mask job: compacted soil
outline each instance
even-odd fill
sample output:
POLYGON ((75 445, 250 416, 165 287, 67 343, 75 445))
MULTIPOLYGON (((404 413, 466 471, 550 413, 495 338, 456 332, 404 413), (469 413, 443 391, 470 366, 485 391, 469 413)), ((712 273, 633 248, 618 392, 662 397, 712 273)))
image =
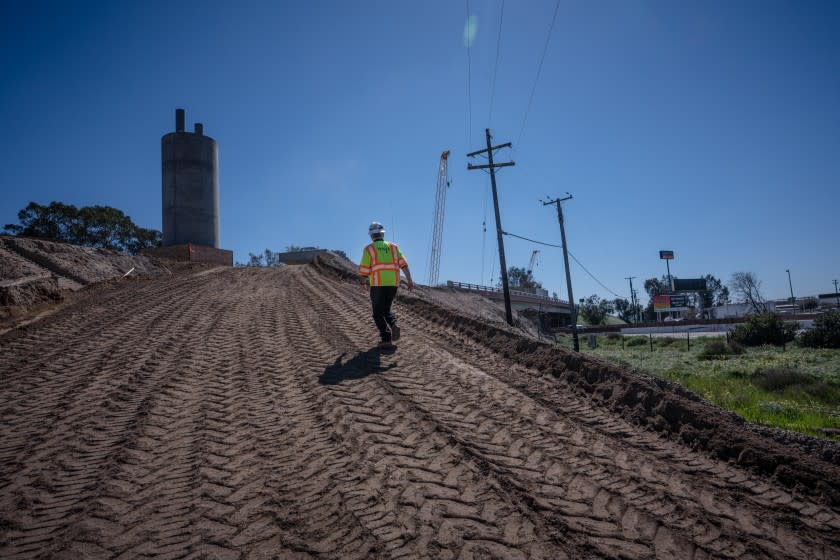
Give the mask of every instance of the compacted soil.
POLYGON ((2 558, 474 558, 800 558, 810 560, 840 558, 840 455, 832 443, 760 432, 680 388, 534 341, 405 294, 395 303, 404 335, 396 352, 379 352, 366 292, 343 280, 341 270, 321 264, 273 270, 216 268, 108 285, 40 320, 0 336, 0 554, 2 558))

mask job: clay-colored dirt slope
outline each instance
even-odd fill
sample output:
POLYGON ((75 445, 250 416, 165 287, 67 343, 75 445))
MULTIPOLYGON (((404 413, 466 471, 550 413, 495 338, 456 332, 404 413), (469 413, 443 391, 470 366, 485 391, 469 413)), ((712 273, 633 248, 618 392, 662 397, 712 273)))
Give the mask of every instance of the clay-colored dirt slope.
POLYGON ((509 331, 458 316, 417 298, 401 297, 396 306, 404 332, 398 351, 387 355, 370 348, 376 339, 366 294, 328 267, 307 265, 276 270, 218 268, 137 281, 101 290, 45 319, 0 336, 0 557, 5 558, 512 558, 840 558, 840 456, 831 444, 800 438, 789 441, 764 435, 679 389, 525 339, 509 331))

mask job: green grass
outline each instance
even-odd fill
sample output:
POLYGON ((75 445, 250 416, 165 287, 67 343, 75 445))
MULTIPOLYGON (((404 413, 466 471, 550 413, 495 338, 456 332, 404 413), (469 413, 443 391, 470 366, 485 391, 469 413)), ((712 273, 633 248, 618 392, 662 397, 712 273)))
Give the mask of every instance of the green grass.
MULTIPOLYGON (((589 348, 585 333, 580 339, 581 351, 608 361, 680 383, 710 402, 736 413, 751 422, 800 432, 825 438, 840 440, 838 436, 827 436, 820 428, 840 429, 840 350, 803 348, 789 343, 786 348, 766 346, 745 349, 744 353, 717 354, 721 337, 692 337, 690 351, 684 336, 654 338, 652 353, 648 337, 624 337, 624 349, 620 336, 598 336, 596 349, 589 348), (704 352, 706 344, 713 344, 717 343, 714 353, 704 352)), ((557 335, 558 344, 568 348, 572 346, 570 335, 557 335)))

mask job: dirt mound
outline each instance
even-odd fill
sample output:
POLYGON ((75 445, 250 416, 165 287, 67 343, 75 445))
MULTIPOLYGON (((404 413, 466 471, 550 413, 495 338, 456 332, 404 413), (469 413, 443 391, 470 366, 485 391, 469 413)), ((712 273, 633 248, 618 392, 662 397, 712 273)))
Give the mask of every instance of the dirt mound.
POLYGON ((686 558, 797 558, 809 560, 840 557, 840 508, 836 503, 837 465, 798 450, 795 445, 748 433, 746 427, 683 390, 573 353, 550 348, 504 325, 494 326, 404 293, 395 303, 403 334, 396 352, 380 352, 365 291, 316 265, 280 269, 214 268, 93 286, 52 316, 0 337, 0 558, 76 557, 353 558, 686 558))
POLYGON ((143 256, 129 255, 111 250, 100 249, 38 239, 7 236, 0 236, 0 319, 25 316, 33 307, 39 307, 64 300, 70 292, 78 291, 84 287, 122 277, 130 271, 134 276, 151 277, 171 273, 160 261, 143 256))
POLYGON ((5 255, 12 251, 17 257, 6 265, 5 260, 3 277, 18 278, 32 274, 32 270, 39 267, 59 276, 64 277, 84 285, 103 281, 120 276, 132 269, 139 274, 154 276, 165 273, 159 263, 145 256, 125 254, 114 250, 86 247, 32 238, 0 236, 0 241, 6 250, 5 255), (22 259, 28 262, 21 263, 22 259))
POLYGON ((589 397, 642 427, 649 427, 681 441, 690 447, 706 451, 715 456, 773 476, 789 487, 799 487, 820 495, 834 505, 840 505, 840 469, 833 467, 840 465, 840 443, 787 433, 779 430, 754 430, 735 414, 711 405, 680 385, 661 379, 626 370, 595 358, 522 337, 515 333, 448 310, 439 308, 417 299, 406 298, 403 302, 436 323, 455 329, 496 352, 503 358, 555 376, 577 392, 589 397))
POLYGON ((35 304, 44 301, 61 301, 63 297, 56 277, 43 277, 27 278, 0 284, 0 308, 23 307, 30 307, 35 304))

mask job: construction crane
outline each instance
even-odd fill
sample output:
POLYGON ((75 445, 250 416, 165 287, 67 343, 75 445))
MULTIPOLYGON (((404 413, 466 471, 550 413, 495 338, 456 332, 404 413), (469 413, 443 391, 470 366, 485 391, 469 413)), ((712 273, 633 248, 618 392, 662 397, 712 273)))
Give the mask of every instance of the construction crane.
POLYGON ((442 239, 442 233, 445 209, 446 191, 450 184, 448 177, 448 167, 447 163, 450 152, 448 150, 441 153, 439 164, 435 201, 434 221, 428 278, 428 285, 433 286, 438 284, 439 268, 442 239))
POLYGON ((534 267, 537 255, 540 251, 536 249, 534 250, 533 250, 527 270, 527 274, 530 278, 530 276, 534 267))

